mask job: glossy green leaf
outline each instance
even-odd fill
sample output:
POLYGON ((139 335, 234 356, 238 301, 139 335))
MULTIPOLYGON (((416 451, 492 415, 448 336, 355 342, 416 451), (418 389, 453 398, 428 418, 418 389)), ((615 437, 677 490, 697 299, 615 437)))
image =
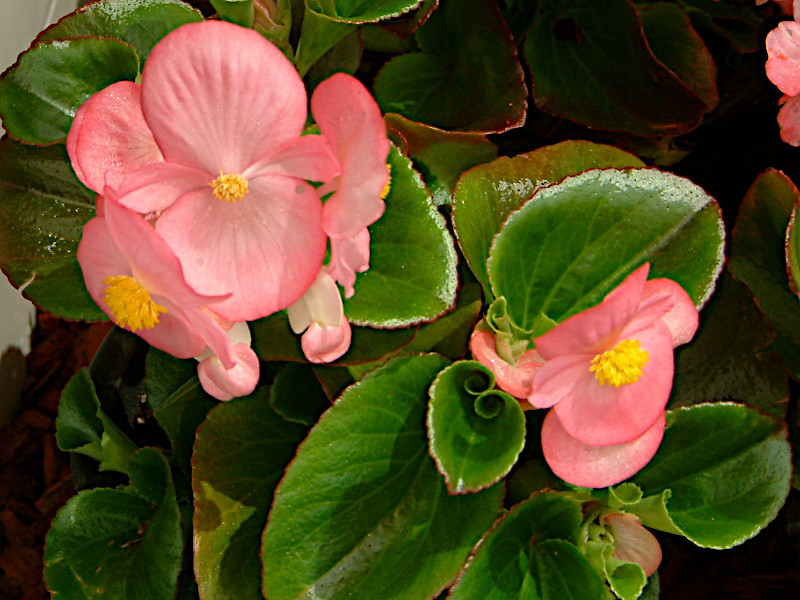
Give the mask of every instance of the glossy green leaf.
POLYGON ((798 209, 800 206, 800 198, 795 203, 787 229, 786 236, 786 260, 789 277, 789 283, 792 290, 796 295, 800 296, 800 232, 797 231, 797 221, 798 209))
POLYGON ((464 496, 450 496, 429 455, 424 423, 428 388, 435 375, 449 361, 431 354, 394 359, 349 388, 323 416, 304 442, 277 489, 262 547, 264 570, 263 593, 271 600, 308 599, 419 600, 432 598, 454 578, 477 540, 497 516, 502 499, 502 485, 464 496))
MULTIPOLYGON (((750 539, 774 519, 788 495, 792 470, 791 453, 785 425, 746 406, 728 403, 694 405, 670 412, 664 439, 654 459, 632 479, 648 497, 663 497, 671 524, 696 545, 714 548, 728 548, 750 539)), ((634 505, 628 509, 640 515, 645 526, 664 528, 658 521, 652 522, 634 505)))
POLYGON ((541 600, 605 600, 608 594, 603 579, 573 543, 558 539, 551 539, 534 545, 534 560, 532 564, 532 573, 538 584, 541 600))
POLYGON ((228 21, 248 28, 252 28, 254 23, 254 5, 253 0, 210 0, 212 5, 222 20, 228 21))
MULTIPOLYGON (((545 544, 551 541, 560 540, 566 544, 577 535, 583 518, 580 503, 569 497, 556 492, 544 492, 533 496, 515 507, 500 519, 482 541, 451 591, 449 600, 538 600, 555 596, 545 595, 552 587, 560 569, 554 569, 552 553, 545 544)), ((598 574, 592 570, 592 574, 580 573, 577 583, 585 585, 587 589, 595 589, 598 579, 602 589, 603 583, 598 574)), ((573 560, 566 557, 567 569, 573 560)))
POLYGON ((701 37, 693 27, 687 13, 676 4, 665 2, 658 2, 652 5, 640 7, 640 16, 647 43, 656 58, 671 70, 703 101, 706 112, 713 110, 719 102, 719 94, 717 88, 717 69, 712 56, 701 37))
POLYGON ((785 416, 789 397, 788 377, 777 355, 767 349, 775 337, 771 324, 764 316, 745 287, 726 271, 721 278, 714 295, 701 314, 701 326, 691 343, 678 349, 675 360, 675 374, 670 407, 676 407, 724 399, 733 399, 753 406, 781 420, 785 416))
POLYGON ((53 520, 46 542, 44 560, 45 583, 55 599, 72 600, 111 598, 118 600, 171 600, 175 597, 183 547, 179 512, 167 462, 159 452, 151 448, 143 448, 131 460, 131 486, 123 489, 95 489, 82 492, 70 499, 53 520))
POLYGON ((296 67, 301 76, 305 76, 314 64, 337 44, 351 34, 356 31, 357 25, 332 20, 312 11, 307 8, 304 15, 295 61, 296 67))
POLYGON ((527 91, 515 43, 493 0, 450 0, 443 2, 426 23, 415 34, 421 52, 400 55, 389 61, 378 74, 375 83, 375 96, 383 112, 400 114, 412 120, 446 129, 491 133, 504 131, 522 125, 525 119, 527 91))
POLYGON ((352 30, 315 61, 305 76, 306 87, 310 91, 326 79, 336 73, 341 72, 353 74, 357 71, 361 63, 363 48, 360 29, 356 28, 352 30))
POLYGON ((722 266, 724 231, 717 203, 698 186, 683 178, 654 169, 592 170, 566 179, 562 183, 541 189, 518 211, 509 217, 494 243, 488 263, 490 281, 495 297, 505 296, 509 315, 518 327, 531 330, 541 314, 559 322, 597 303, 627 275, 643 262, 651 262, 650 278, 669 277, 682 285, 699 307, 708 299, 722 266))
POLYGON ((445 221, 431 201, 429 193, 408 159, 392 148, 389 158, 392 178, 384 215, 370 229, 370 269, 357 277, 354 296, 344 301, 345 314, 352 323, 384 328, 394 328, 432 320, 451 308, 455 303, 457 287, 457 260, 453 241, 445 221))
POLYGON ((769 169, 758 177, 748 191, 740 207, 737 219, 731 234, 728 270, 749 288, 764 313, 770 320, 775 331, 776 338, 772 347, 780 356, 785 366, 795 378, 800 377, 800 303, 789 287, 785 260, 785 236, 791 213, 800 193, 790 179, 780 171, 769 169))
POLYGON ((396 114, 388 114, 385 118, 390 137, 404 155, 411 157, 433 195, 435 205, 451 204, 453 192, 457 181, 462 172, 474 166, 491 161, 497 157, 497 148, 484 135, 446 131, 420 123, 416 123, 396 114))
POLYGON ((16 288, 25 285, 25 295, 43 309, 57 316, 79 320, 105 320, 105 316, 95 304, 86 290, 75 255, 84 224, 95 215, 94 195, 81 186, 71 169, 64 146, 58 145, 42 148, 23 145, 8 138, 3 138, 0 142, 0 266, 16 288))
POLYGON ((194 559, 200 593, 204 600, 261 600, 261 566, 259 554, 261 536, 272 500, 273 490, 307 431, 306 427, 286 421, 270 408, 268 388, 260 388, 254 395, 218 405, 198 431, 193 464, 192 484, 195 496, 194 531, 194 559))
POLYGON ((315 374, 312 365, 306 364, 288 363, 277 373, 269 390, 269 400, 271 408, 286 420, 308 426, 313 426, 317 421, 322 413, 330 407, 330 402, 315 374))
POLYGON ((16 64, 0 76, 0 111, 5 129, 15 138, 31 144, 48 144, 65 139, 77 110, 91 95, 113 83, 123 80, 134 80, 138 74, 139 60, 134 48, 119 40, 87 37, 40 43, 21 56, 16 64))
POLYGON ((385 31, 390 32, 395 37, 402 39, 406 39, 428 20, 433 12, 438 8, 439 0, 423 0, 416 9, 399 17, 394 18, 388 21, 384 21, 371 27, 379 27, 385 31))
POLYGON ((372 22, 398 17, 418 7, 424 0, 381 0, 365 2, 361 0, 306 0, 306 6, 308 10, 332 20, 345 23, 358 24, 372 22))
POLYGON ((510 395, 494 388, 494 376, 489 369, 476 361, 459 361, 439 372, 430 389, 430 401, 427 419, 430 453, 444 478, 450 493, 459 494, 474 492, 494 484, 508 473, 516 462, 525 442, 525 420, 518 401, 510 395), (471 385, 478 381, 478 387, 471 385))
POLYGON ((706 110, 705 104, 678 76, 654 56, 643 33, 636 7, 627 0, 607 0, 601 4, 579 0, 542 0, 524 43, 523 52, 531 73, 533 92, 537 107, 546 112, 598 129, 629 132, 639 135, 675 135, 687 132, 699 125, 706 110))
POLYGON ((509 214, 518 208, 541 186, 558 182, 567 176, 574 175, 591 168, 617 167, 644 167, 643 163, 635 156, 611 146, 582 141, 565 141, 510 158, 504 157, 469 170, 461 177, 456 188, 453 221, 460 246, 471 269, 488 293, 490 289, 486 265, 492 240, 509 214))
POLYGON ((40 42, 79 37, 94 36, 119 39, 134 47, 142 61, 148 56, 151 49, 165 35, 183 24, 202 21, 201 13, 181 0, 104 0, 88 4, 71 13, 41 33, 36 41, 40 42))
POLYGON ((87 368, 83 368, 72 377, 63 391, 56 421, 56 440, 61 450, 86 455, 100 462, 99 469, 116 471, 127 473, 130 457, 136 450, 136 446, 107 415, 102 409, 87 368))

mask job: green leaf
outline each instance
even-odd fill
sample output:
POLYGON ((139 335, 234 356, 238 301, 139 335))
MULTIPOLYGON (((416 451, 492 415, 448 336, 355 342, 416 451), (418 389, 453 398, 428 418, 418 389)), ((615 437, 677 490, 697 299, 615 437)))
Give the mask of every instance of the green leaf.
POLYGON ((288 421, 312 427, 318 420, 320 415, 330 407, 330 402, 315 374, 312 366, 308 364, 301 364, 289 363, 276 375, 269 391, 269 402, 272 409, 278 414, 288 421))
POLYGON ((253 0, 210 0, 212 5, 222 20, 231 22, 247 28, 252 28, 254 23, 254 9, 253 0))
POLYGON ((62 600, 112 598, 116 600, 171 600, 175 597, 183 547, 180 524, 180 516, 166 460, 155 449, 143 448, 131 460, 131 487, 126 489, 95 489, 82 492, 70 499, 53 520, 46 542, 44 560, 45 583, 55 599, 62 600))
POLYGON ((357 29, 356 25, 331 20, 316 13, 306 8, 302 24, 300 39, 295 58, 295 65, 300 75, 305 76, 314 64, 337 44, 357 29))
POLYGON ((138 74, 139 60, 135 49, 120 40, 87 37, 40 43, 23 54, 14 65, 0 77, 0 111, 5 129, 15 138, 31 144, 49 144, 66 138, 76 111, 91 95, 113 83, 123 80, 133 81, 138 74))
POLYGON ((384 113, 400 113, 411 120, 446 129, 491 133, 504 131, 521 126, 525 119, 527 90, 515 43, 494 2, 485 0, 442 0, 441 5, 415 34, 421 52, 401 55, 390 60, 381 70, 375 80, 375 96, 384 113))
POLYGON ((90 36, 119 39, 134 47, 142 61, 146 59, 153 46, 167 34, 181 25, 202 20, 202 14, 181 0, 104 0, 100 2, 93 2, 71 13, 41 33, 35 42, 40 42, 90 36))
POLYGON ((788 404, 789 390, 787 374, 776 354, 765 350, 775 338, 771 325, 755 303, 747 288, 726 271, 721 278, 714 295, 701 314, 701 326, 691 343, 678 349, 675 361, 675 376, 670 403, 672 408, 723 399, 731 399, 743 402, 781 419, 785 416, 788 404))
POLYGON ((429 391, 430 399, 427 421, 430 452, 452 495, 474 492, 494 484, 507 474, 516 462, 525 442, 525 420, 518 401, 509 395, 494 388, 494 376, 489 369, 476 361, 460 361, 449 366, 438 374, 429 391))
POLYGON ((704 33, 709 33, 726 38, 731 44, 735 50, 741 53, 755 53, 763 48, 763 28, 766 17, 764 10, 752 3, 736 4, 711 0, 678 0, 691 18, 696 29, 704 33))
MULTIPOLYGON (((773 520, 788 495, 792 470, 790 449, 785 425, 748 407, 729 403, 717 403, 692 406, 670 412, 663 442, 653 460, 631 480, 643 490, 646 496, 662 496, 672 523, 690 540, 699 546, 715 548, 729 548, 751 538, 773 520)), ((652 523, 633 505, 627 509, 642 516, 644 525, 660 528, 660 523, 652 523)))
POLYGON ((457 259, 453 242, 445 221, 431 201, 429 193, 408 160, 393 147, 388 158, 391 169, 391 188, 387 197, 385 214, 369 229, 371 237, 369 271, 358 276, 355 285, 355 296, 344 301, 345 314, 352 323, 383 328, 396 328, 434 319, 452 307, 455 302, 457 286, 457 259))
POLYGON ((127 473, 130 457, 136 451, 137 447, 106 414, 101 408, 88 368, 83 368, 73 376, 63 390, 56 422, 56 440, 61 450, 86 455, 100 462, 99 471, 112 470, 127 473))
POLYGON ((591 171, 565 179, 562 183, 541 189, 518 211, 509 217, 494 242, 487 268, 495 297, 505 296, 509 315, 517 326, 530 331, 543 313, 557 323, 596 304, 628 274, 643 262, 651 262, 650 278, 669 277, 682 285, 699 307, 708 299, 722 266, 724 230, 717 203, 698 186, 683 178, 654 169, 606 170, 591 171))
POLYGON ((786 260, 789 277, 789 284, 792 290, 796 295, 800 296, 800 234, 797 230, 796 224, 798 212, 800 205, 800 197, 795 202, 787 229, 786 236, 786 260))
POLYGON ((457 183, 453 221, 460 246, 471 269, 488 293, 490 289, 486 265, 492 240, 509 214, 518 208, 541 186, 559 182, 565 177, 593 168, 613 167, 620 168, 645 166, 636 156, 610 146, 583 141, 565 141, 510 158, 502 157, 487 164, 475 167, 464 174, 457 183))
POLYGON ((497 516, 502 500, 502 485, 467 496, 450 496, 429 455, 424 425, 428 386, 447 361, 435 354, 396 358, 349 388, 323 416, 305 440, 278 487, 263 540, 264 595, 272 600, 308 598, 329 599, 347 597, 353 600, 421 600, 433 597, 454 578, 476 541, 497 516))
MULTIPOLYGON (((583 519, 580 502, 556 492, 545 492, 537 494, 513 508, 499 520, 478 546, 468 564, 451 591, 449 600, 521 600, 545 598, 543 585, 549 590, 553 586, 552 576, 557 573, 543 563, 552 562, 552 553, 545 544, 554 540, 572 540, 577 533, 583 519)), ((578 581, 589 587, 595 585, 599 575, 594 571, 594 575, 578 581)))
POLYGON ((311 11, 317 14, 338 22, 357 24, 373 22, 397 17, 418 7, 424 0, 374 0, 366 2, 362 0, 306 0, 307 11, 311 11))
POLYGON ((268 388, 260 388, 256 393, 248 397, 219 405, 210 412, 207 419, 197 432, 192 480, 195 497, 194 529, 195 567, 201 597, 208 600, 261 600, 261 564, 259 559, 260 539, 272 500, 273 490, 307 431, 306 427, 283 420, 270 406, 268 388))
POLYGON ((79 320, 106 320, 105 316, 87 293, 75 254, 84 224, 95 215, 94 196, 79 183, 71 169, 64 146, 58 145, 42 148, 23 145, 6 137, 0 140, 0 265, 14 286, 19 288, 27 283, 24 294, 46 312, 65 318, 79 320))
POLYGON ((627 132, 645 136, 682 134, 699 126, 706 109, 704 102, 672 71, 659 61, 649 48, 635 7, 629 0, 607 0, 601 4, 574 0, 542 0, 538 5, 538 11, 524 41, 523 52, 530 69, 536 104, 543 111, 598 129, 627 132))
POLYGON ((780 356, 785 366, 795 378, 800 378, 800 303, 789 287, 786 268, 785 249, 785 236, 791 213, 800 193, 794 184, 780 171, 768 169, 758 177, 748 191, 740 207, 737 219, 731 234, 728 270, 750 289, 762 311, 770 320, 775 330, 776 338, 772 347, 780 356))
POLYGON ((484 135, 446 131, 409 120, 397 114, 388 114, 385 118, 390 137, 403 154, 413 159, 416 166, 421 172, 427 185, 433 193, 434 205, 452 204, 452 195, 457 181, 462 172, 472 167, 492 160, 497 157, 497 148, 484 135))
POLYGON ((544 600, 605 600, 607 596, 606 588, 603 580, 581 552, 571 543, 558 539, 550 539, 534 546, 534 560, 531 565, 532 575, 537 581, 540 597, 544 600))

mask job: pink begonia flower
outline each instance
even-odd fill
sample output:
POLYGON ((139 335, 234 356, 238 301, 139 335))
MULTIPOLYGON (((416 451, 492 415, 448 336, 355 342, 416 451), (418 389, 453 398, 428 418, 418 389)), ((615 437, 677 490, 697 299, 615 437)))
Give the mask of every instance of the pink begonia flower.
POLYGON ((341 175, 319 190, 321 196, 333 192, 323 205, 322 226, 331 241, 330 273, 345 289, 345 297, 352 297, 354 291, 355 273, 369 269, 369 234, 367 228, 381 217, 385 209, 383 200, 388 192, 389 174, 387 163, 389 148, 385 125, 378 105, 363 85, 351 75, 337 73, 321 83, 315 90, 311 99, 311 111, 322 135, 328 140, 340 166, 341 175))
POLYGON ((304 353, 308 360, 315 363, 329 363, 341 357, 349 348, 351 340, 351 327, 344 314, 342 300, 338 287, 326 269, 322 268, 313 284, 308 288, 303 297, 288 308, 288 315, 291 328, 297 334, 304 332, 301 338, 301 345, 304 353))
MULTIPOLYGON (((475 329, 470 339, 470 349, 475 359, 491 370, 495 377, 496 385, 503 391, 522 400, 526 400, 533 394, 535 374, 545 362, 536 350, 527 350, 514 362, 509 362, 500 356, 498 352, 496 337, 490 329, 475 329)), ((527 402, 523 402, 523 408, 534 408, 527 402)))
POLYGON ((119 188, 119 202, 139 213, 157 213, 156 229, 179 258, 187 283, 201 295, 231 294, 213 307, 214 311, 232 322, 264 317, 295 302, 315 278, 325 255, 326 237, 322 227, 322 205, 318 194, 305 180, 329 182, 340 173, 330 147, 322 136, 301 136, 307 117, 307 97, 302 80, 281 51, 254 31, 221 21, 205 21, 181 26, 156 43, 145 64, 139 94, 130 83, 116 83, 88 101, 68 136, 71 159, 80 178, 93 188, 103 175, 119 188))
POLYGON ((625 562, 635 563, 641 566, 647 578, 657 571, 663 556, 660 545, 654 535, 637 521, 635 516, 623 513, 609 513, 602 516, 600 520, 614 540, 614 557, 625 562))
MULTIPOLYGON (((227 331, 232 326, 207 309, 226 298, 222 296, 207 296, 196 293, 185 281, 180 263, 174 254, 143 217, 117 203, 112 188, 107 188, 104 203, 104 216, 94 218, 85 225, 77 256, 90 295, 115 324, 137 334, 150 344, 179 358, 198 357, 206 352, 213 356, 224 372, 235 376, 237 390, 253 389, 258 380, 259 363, 249 346, 233 346, 227 331)), ((208 388, 210 394, 223 399, 208 388)), ((225 379, 225 373, 217 379, 225 379)))
POLYGON ((662 415, 670 394, 674 369, 672 348, 691 339, 698 325, 698 314, 690 297, 679 284, 667 279, 647 281, 648 263, 633 272, 599 304, 571 317, 535 340, 535 347, 547 362, 536 374, 531 402, 539 408, 553 407, 564 429, 583 443, 600 446, 625 443, 638 438, 662 415))
POLYGON ((800 94, 800 24, 795 21, 783 21, 767 35, 766 44, 768 59, 765 66, 767 77, 785 94, 780 101, 781 107, 778 117, 778 121, 781 131, 781 138, 786 142, 794 146, 800 146, 800 100, 797 99, 800 94))

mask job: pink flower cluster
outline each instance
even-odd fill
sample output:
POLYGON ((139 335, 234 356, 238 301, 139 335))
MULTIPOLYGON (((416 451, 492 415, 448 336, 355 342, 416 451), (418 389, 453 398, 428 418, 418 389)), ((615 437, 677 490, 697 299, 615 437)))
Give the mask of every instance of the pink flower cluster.
POLYGON ((545 418, 541 436, 545 458, 554 473, 569 483, 585 487, 607 487, 628 478, 649 462, 661 442, 665 424, 665 408, 670 395, 674 370, 673 348, 691 340, 698 326, 698 313, 691 299, 681 286, 669 279, 647 280, 649 262, 633 272, 599 304, 571 317, 534 340, 535 349, 527 351, 513 364, 500 358, 492 347, 491 332, 475 332, 470 343, 474 357, 494 371, 499 388, 522 399, 535 408, 552 408, 545 418))
MULTIPOLYGON (((766 64, 766 73, 771 82, 784 94, 780 101, 781 107, 778 116, 782 140, 794 146, 800 146, 800 24, 796 20, 782 21, 778 26, 767 35, 766 42, 768 57, 766 64)), ((800 0, 794 0, 792 14, 800 14, 799 4, 800 0)))
POLYGON ((336 74, 317 86, 310 103, 320 135, 303 135, 308 113, 305 86, 289 60, 259 33, 219 20, 182 25, 154 46, 144 67, 140 83, 118 82, 95 94, 77 110, 66 146, 77 177, 98 195, 98 216, 87 224, 77 255, 90 295, 115 323, 138 334, 154 346, 182 358, 197 357, 199 378, 205 390, 222 401, 251 392, 258 382, 259 362, 251 348, 246 322, 289 308, 293 330, 303 333, 302 346, 311 361, 332 361, 348 350, 351 334, 336 281, 352 296, 355 274, 369 269, 369 226, 383 214, 389 145, 379 108, 362 84, 347 74, 336 74), (323 264, 329 239, 332 250, 330 264, 323 264))

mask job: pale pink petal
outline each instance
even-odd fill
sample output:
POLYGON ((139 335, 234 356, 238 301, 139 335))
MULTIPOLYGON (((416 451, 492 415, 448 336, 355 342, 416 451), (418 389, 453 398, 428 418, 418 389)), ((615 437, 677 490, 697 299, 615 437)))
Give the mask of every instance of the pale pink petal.
POLYGON ((335 282, 324 267, 318 273, 314 281, 304 293, 302 297, 288 308, 289 323, 294 333, 301 333, 313 322, 327 326, 339 326, 344 313, 341 296, 335 282))
POLYGON ((330 262, 328 268, 329 274, 345 289, 345 297, 350 299, 354 294, 354 285, 356 278, 356 273, 364 272, 369 269, 370 249, 370 236, 368 228, 364 228, 352 238, 344 239, 330 238, 331 249, 330 262))
POLYGON ((666 324, 673 338, 673 347, 688 343, 693 337, 699 325, 699 314, 691 298, 681 285, 672 280, 664 278, 657 278, 646 282, 643 297, 643 306, 652 298, 669 295, 673 303, 671 309, 665 314, 661 316, 661 320, 666 324))
POLYGON ((578 384, 586 378, 593 355, 581 354, 570 354, 572 355, 559 356, 549 360, 537 371, 533 384, 534 393, 528 397, 531 404, 538 408, 548 408, 555 405, 572 394, 578 384))
POLYGON ((144 115, 167 161, 204 169, 211 173, 240 174, 264 155, 301 134, 307 116, 305 87, 293 66, 280 50, 255 31, 221 21, 203 21, 182 26, 170 33, 154 47, 145 64, 142 77, 142 104, 144 115))
POLYGON ((142 114, 140 86, 132 82, 123 81, 111 85, 90 97, 78 110, 67 138, 67 149, 74 169, 81 182, 94 191, 100 193, 106 183, 116 187, 122 182, 127 174, 145 165, 163 161, 162 155, 142 114))
POLYGON ((233 348, 233 355, 236 362, 232 368, 226 369, 220 360, 215 356, 206 358, 198 364, 198 376, 203 389, 209 394, 219 400, 225 401, 233 398, 247 395, 253 392, 258 382, 260 365, 257 357, 250 347, 244 344, 236 344, 233 348))
POLYGON ((795 147, 800 146, 800 95, 792 97, 785 96, 782 100, 783 104, 778 114, 777 120, 780 127, 780 134, 783 141, 795 147))
POLYGON ((536 350, 527 350, 519 359, 516 365, 512 365, 497 355, 495 337, 490 330, 474 330, 470 340, 470 350, 476 360, 491 370, 495 377, 497 388, 520 399, 527 399, 534 393, 534 377, 542 365, 543 361, 536 350))
POLYGON ((570 436, 560 422, 554 410, 550 410, 545 418, 541 433, 542 446, 545 459, 552 470, 559 478, 573 485, 592 488, 601 488, 616 484, 632 476, 644 467, 654 456, 662 440, 665 426, 665 412, 659 417, 653 425, 638 438, 630 442, 617 445, 600 447, 587 445, 570 436))
POLYGON ((546 333, 534 340, 537 350, 546 359, 565 354, 595 353, 606 349, 615 342, 620 330, 637 314, 649 269, 649 263, 645 263, 629 275, 597 305, 574 315, 546 333))
MULTIPOLYGON (((187 320, 197 332, 207 345, 206 350, 199 356, 195 354, 195 358, 204 359, 206 354, 217 357, 224 369, 231 369, 235 364, 236 360, 233 353, 234 343, 220 322, 220 318, 207 309, 195 309, 187 312, 187 320)), ((246 347, 250 345, 248 340, 246 347)))
POLYGON ((766 44, 768 58, 766 65, 766 73, 771 82, 775 85, 785 94, 793 96, 800 94, 800 23, 793 21, 783 21, 766 36, 766 44))
POLYGON ((210 182, 217 177, 199 170, 172 163, 159 163, 146 166, 127 175, 124 181, 117 190, 117 196, 120 203, 137 212, 143 214, 165 210, 174 203, 177 199, 192 193, 199 193, 203 195, 210 195, 212 190, 210 182))
POLYGON ((376 102, 363 85, 352 76, 342 73, 337 73, 318 85, 312 96, 311 103, 312 114, 323 136, 328 139, 341 166, 342 173, 336 185, 337 191, 326 201, 323 211, 323 227, 329 236, 339 238, 350 238, 377 220, 383 214, 384 206, 381 195, 389 177, 386 167, 389 148, 385 125, 376 102))
POLYGON ((619 513, 613 513, 602 516, 600 520, 606 527, 614 540, 614 557, 625 562, 635 563, 641 566, 646 576, 649 577, 658 570, 662 557, 662 552, 658 541, 652 533, 630 516, 619 513))
POLYGON ((258 160, 242 173, 245 178, 249 179, 264 175, 280 175, 313 181, 329 181, 340 174, 340 168, 327 140, 321 135, 307 135, 287 142, 284 146, 258 160))
POLYGON ((314 321, 301 337, 301 345, 306 358, 313 363, 329 363, 341 357, 349 348, 351 340, 351 326, 343 314, 337 326, 322 325, 314 321))
POLYGON ((187 282, 201 294, 232 293, 231 298, 213 306, 214 312, 231 321, 254 320, 286 308, 300 298, 317 275, 325 253, 326 240, 320 224, 321 202, 312 186, 286 178, 264 177, 253 181, 248 195, 234 203, 218 200, 209 191, 202 197, 198 195, 181 198, 159 217, 155 227, 180 259, 187 282))
POLYGON ((648 352, 648 362, 642 367, 642 374, 636 382, 615 387, 610 384, 601 385, 593 373, 588 370, 588 364, 584 375, 580 377, 569 397, 556 404, 553 408, 565 430, 573 437, 587 444, 598 446, 619 444, 635 439, 648 429, 664 410, 669 398, 674 370, 671 334, 665 325, 658 320, 649 330, 639 332, 637 337, 642 349, 648 352))

